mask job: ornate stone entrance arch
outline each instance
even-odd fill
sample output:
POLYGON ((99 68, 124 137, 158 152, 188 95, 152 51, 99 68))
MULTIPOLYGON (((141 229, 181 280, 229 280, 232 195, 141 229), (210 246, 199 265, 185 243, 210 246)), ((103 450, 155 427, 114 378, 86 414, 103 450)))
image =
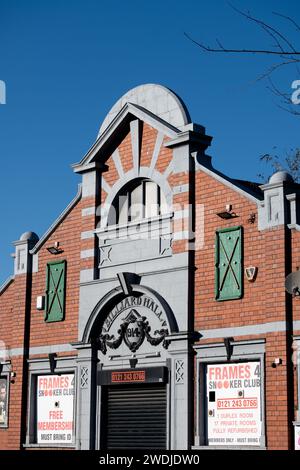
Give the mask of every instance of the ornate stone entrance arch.
POLYGON ((121 287, 114 289, 105 296, 97 305, 90 316, 83 334, 83 339, 92 345, 98 358, 96 383, 97 393, 97 405, 96 410, 97 420, 95 438, 97 447, 108 449, 117 441, 122 442, 122 446, 133 445, 135 439, 131 442, 128 433, 137 439, 136 445, 141 445, 141 441, 151 448, 156 446, 158 435, 160 435, 161 445, 168 445, 167 440, 169 425, 167 418, 168 400, 170 393, 169 368, 170 362, 168 350, 171 344, 171 336, 178 333, 177 322, 167 302, 154 290, 140 284, 131 284, 129 289, 124 288, 121 282, 121 287), (161 394, 161 398, 160 433, 150 436, 146 420, 156 412, 154 408, 149 416, 146 402, 133 410, 128 404, 128 394, 131 390, 139 403, 145 399, 145 392, 148 396, 148 404, 152 402, 152 393, 155 400, 155 393, 161 394), (117 404, 124 408, 120 417, 123 421, 120 428, 110 427, 111 418, 107 416, 108 410, 112 410, 116 391, 121 401, 117 404), (138 428, 131 425, 133 417, 139 424, 138 428))
POLYGON ((130 350, 134 352, 142 345, 143 341, 141 339, 141 344, 134 345, 129 339, 129 326, 135 322, 137 327, 141 333, 140 337, 147 340, 151 345, 159 345, 170 334, 178 332, 178 328, 176 320, 172 311, 166 301, 156 292, 152 289, 142 285, 132 284, 130 295, 124 294, 122 287, 118 287, 112 290, 99 301, 90 316, 83 333, 82 343, 94 343, 105 355, 108 348, 116 349, 122 344, 123 340, 130 350))
MULTIPOLYGON (((136 366, 136 370, 145 369, 145 377, 149 376, 153 382, 153 372, 164 369, 166 378, 165 383, 167 396, 173 398, 172 407, 174 407, 177 393, 181 403, 182 388, 173 389, 176 382, 181 387, 187 379, 179 380, 178 368, 186 369, 188 361, 185 334, 179 331, 176 319, 170 307, 165 299, 153 289, 139 284, 131 284, 129 291, 125 293, 122 286, 112 289, 96 304, 87 321, 80 342, 73 346, 78 350, 78 405, 77 422, 80 429, 78 434, 78 448, 85 449, 99 448, 101 429, 101 413, 103 385, 99 380, 99 374, 114 374, 121 369, 125 372, 136 366), (132 357, 136 365, 132 366, 132 357)), ((168 420, 167 431, 168 438, 174 432, 168 420)), ((172 405, 168 398, 167 410, 172 405)), ((156 378, 160 382, 164 379, 156 378)), ((184 409, 179 407, 180 413, 184 409)))

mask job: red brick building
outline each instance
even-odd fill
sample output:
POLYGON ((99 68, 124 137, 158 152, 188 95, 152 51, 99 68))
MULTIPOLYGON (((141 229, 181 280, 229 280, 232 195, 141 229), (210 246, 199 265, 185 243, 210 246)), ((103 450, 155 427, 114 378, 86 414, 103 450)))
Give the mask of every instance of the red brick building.
MULTIPOLYGON (((264 185, 233 179, 215 170, 207 153, 211 140, 202 126, 192 123, 185 105, 173 92, 159 85, 144 85, 131 90, 116 103, 106 117, 94 144, 73 171, 82 175, 82 182, 74 199, 40 239, 32 232, 25 232, 15 244, 14 275, 0 288, 0 449, 44 448, 106 449, 121 448, 175 449, 208 448, 240 448, 293 449, 298 443, 298 376, 297 347, 300 337, 300 311, 298 298, 285 291, 285 276, 298 270, 300 237, 298 198, 299 187, 286 172, 278 172, 264 185)), ((297 294, 297 277, 295 273, 291 284, 297 294)))

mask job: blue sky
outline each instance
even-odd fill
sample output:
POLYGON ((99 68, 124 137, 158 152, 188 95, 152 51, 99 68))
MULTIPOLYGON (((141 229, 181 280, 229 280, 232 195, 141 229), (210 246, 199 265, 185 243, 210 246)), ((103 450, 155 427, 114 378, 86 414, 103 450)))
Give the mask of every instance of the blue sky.
MULTIPOLYGON (((196 38, 212 44, 216 37, 229 46, 250 47, 270 46, 272 40, 256 27, 238 16, 224 0, 196 1, 154 0, 150 1, 118 0, 111 2, 99 0, 0 0, 0 80, 5 81, 7 89, 7 103, 0 106, 0 155, 1 159, 0 188, 2 223, 0 234, 0 283, 12 273, 11 242, 19 238, 24 231, 33 230, 41 236, 75 195, 79 178, 72 172, 70 165, 80 160, 95 139, 102 120, 116 100, 129 89, 144 83, 159 83, 173 89, 185 101, 194 122, 204 125, 208 133, 214 137, 210 153, 216 168, 233 177, 257 180, 257 174, 265 170, 259 164, 259 156, 276 146, 282 154, 299 144, 299 127, 300 119, 279 109, 275 97, 266 89, 267 83, 255 81, 273 62, 270 57, 214 55, 201 53, 199 49, 184 37, 184 31, 196 38)), ((272 17, 272 10, 300 19, 300 3, 293 1, 266 0, 234 1, 235 6, 247 9, 266 20, 275 22, 297 45, 300 35, 281 19, 272 17)), ((300 78, 296 70, 289 66, 276 75, 277 84, 288 90, 292 81, 300 78)))

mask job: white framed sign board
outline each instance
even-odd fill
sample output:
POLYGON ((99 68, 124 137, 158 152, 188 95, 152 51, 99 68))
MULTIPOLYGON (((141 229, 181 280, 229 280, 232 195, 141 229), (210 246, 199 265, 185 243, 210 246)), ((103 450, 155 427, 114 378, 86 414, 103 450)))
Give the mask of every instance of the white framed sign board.
POLYGON ((300 450, 300 425, 295 425, 294 427, 295 443, 295 450, 300 450))
POLYGON ((262 431, 261 388, 261 366, 259 361, 254 362, 245 362, 207 365, 206 380, 207 410, 207 431, 208 445, 215 446, 259 446, 262 431))
POLYGON ((64 374, 60 375, 37 375, 37 444, 71 444, 74 439, 74 410, 75 388, 75 378, 74 374, 64 374))

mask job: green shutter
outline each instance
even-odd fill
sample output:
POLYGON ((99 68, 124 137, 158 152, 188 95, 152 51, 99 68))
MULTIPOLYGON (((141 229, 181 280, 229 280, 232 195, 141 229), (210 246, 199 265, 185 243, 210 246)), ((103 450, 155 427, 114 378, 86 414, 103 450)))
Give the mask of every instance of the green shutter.
POLYGON ((232 228, 221 229, 216 232, 215 259, 215 288, 216 300, 223 300, 238 299, 242 297, 243 291, 243 255, 242 250, 243 246, 242 241, 242 227, 230 227, 232 228))
POLYGON ((58 261, 56 262, 52 262, 47 264, 47 280, 46 301, 45 322, 55 322, 64 320, 65 308, 65 301, 66 267, 66 261, 58 261))

